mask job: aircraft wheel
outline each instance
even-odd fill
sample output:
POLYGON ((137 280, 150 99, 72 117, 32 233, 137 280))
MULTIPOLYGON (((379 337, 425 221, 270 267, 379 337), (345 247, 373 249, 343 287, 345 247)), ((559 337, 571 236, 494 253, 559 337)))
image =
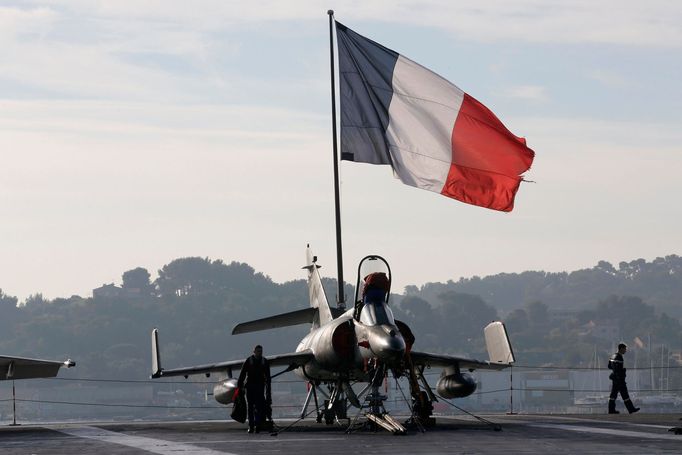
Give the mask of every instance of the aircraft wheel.
POLYGON ((333 410, 325 410, 324 414, 324 418, 326 425, 332 425, 335 421, 335 416, 333 410))

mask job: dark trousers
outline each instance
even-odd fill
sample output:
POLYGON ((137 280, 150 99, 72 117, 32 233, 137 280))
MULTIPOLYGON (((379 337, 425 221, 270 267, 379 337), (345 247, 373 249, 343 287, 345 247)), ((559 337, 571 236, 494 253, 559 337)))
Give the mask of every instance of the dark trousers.
POLYGON ((249 387, 247 384, 246 391, 246 395, 248 408, 248 421, 251 428, 262 424, 265 420, 265 409, 264 386, 253 385, 249 387))
POLYGON ((627 387, 626 381, 623 379, 616 379, 612 381, 612 386, 609 401, 608 408, 609 412, 615 411, 616 402, 615 402, 619 392, 628 411, 632 412, 635 407, 630 399, 627 387))

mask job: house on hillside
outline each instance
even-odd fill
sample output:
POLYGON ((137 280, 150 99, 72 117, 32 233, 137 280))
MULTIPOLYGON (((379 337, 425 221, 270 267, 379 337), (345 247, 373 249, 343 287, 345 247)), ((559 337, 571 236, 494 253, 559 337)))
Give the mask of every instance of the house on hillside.
POLYGON ((576 310, 549 309, 549 319, 556 322, 566 322, 571 321, 576 318, 577 312, 576 310))
POLYGON ((121 297, 123 289, 117 286, 113 284, 105 284, 98 288, 92 289, 93 298, 104 298, 121 297))
POLYGON ((98 288, 92 289, 93 298, 134 298, 142 296, 142 290, 138 288, 125 288, 117 286, 113 284, 105 284, 98 288))
POLYGON ((673 362, 675 362, 675 365, 679 366, 682 365, 682 351, 676 350, 678 351, 670 351, 670 356, 673 362))
POLYGON ((601 340, 612 342, 620 340, 620 331, 618 325, 611 323, 599 322, 591 320, 580 328, 579 335, 583 337, 592 337, 601 340))

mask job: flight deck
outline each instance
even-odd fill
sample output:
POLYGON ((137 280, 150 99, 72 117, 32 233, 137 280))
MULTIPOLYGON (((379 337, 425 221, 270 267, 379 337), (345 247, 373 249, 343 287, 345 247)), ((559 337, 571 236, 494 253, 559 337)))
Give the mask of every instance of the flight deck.
MULTIPOLYGON (((267 432, 251 435, 247 434, 245 426, 232 421, 89 423, 62 423, 0 427, 0 453, 5 454, 142 454, 146 453, 165 454, 284 454, 323 453, 327 455, 344 454, 443 454, 464 453, 471 454, 504 453, 601 454, 615 452, 621 454, 664 453, 681 453, 682 437, 669 430, 682 425, 681 414, 612 415, 489 415, 484 417, 502 428, 497 432, 493 426, 467 417, 439 417, 437 426, 423 433, 414 427, 405 435, 396 436, 384 431, 361 430, 346 434, 345 427, 302 421, 275 435, 267 432)), ((280 431, 294 421, 278 421, 280 431)))

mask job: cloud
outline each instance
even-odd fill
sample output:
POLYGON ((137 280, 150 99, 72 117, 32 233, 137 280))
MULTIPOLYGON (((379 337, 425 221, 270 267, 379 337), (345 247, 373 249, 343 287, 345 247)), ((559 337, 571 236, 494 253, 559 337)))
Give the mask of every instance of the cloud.
POLYGON ((587 77, 596 81, 607 87, 612 88, 626 88, 629 84, 626 78, 623 74, 603 69, 595 69, 587 72, 587 77))
MULTIPOLYGON (((174 181, 194 182, 195 189, 204 187, 204 180, 228 175, 233 185, 248 188, 253 180, 274 181, 284 173, 299 172, 303 162, 312 163, 322 159, 314 150, 324 147, 328 139, 326 134, 327 117, 294 110, 245 105, 233 106, 200 105, 180 106, 169 104, 80 101, 31 100, 27 101, 0 101, 0 149, 14 151, 4 162, 5 175, 1 184, 5 194, 12 197, 39 192, 54 193, 51 186, 77 193, 79 187, 97 187, 100 193, 119 190, 121 178, 133 179, 139 187, 131 186, 123 191, 130 197, 163 188, 169 195, 186 193, 186 188, 175 185, 174 181)), ((259 186, 253 192, 270 191, 259 186)))
MULTIPOLYGON (((37 0, 24 3, 29 6, 0 8, 0 60, 4 61, 0 88, 15 97, 15 86, 34 88, 55 97, 148 99, 158 102, 170 96, 180 100, 205 101, 219 92, 223 100, 237 97, 249 90, 255 93, 271 90, 266 78, 232 62, 245 63, 235 58, 244 55, 244 41, 254 40, 254 30, 274 24, 296 26, 292 34, 315 34, 323 44, 326 8, 319 1, 280 2, 207 1, 192 3, 177 1, 138 1, 94 2, 82 0, 37 0)), ((646 46, 682 46, 682 13, 675 3, 652 1, 644 5, 625 2, 544 2, 537 0, 523 0, 518 2, 492 1, 475 5, 435 0, 424 2, 374 0, 344 2, 338 13, 343 19, 358 24, 358 31, 371 35, 373 23, 390 22, 397 33, 403 25, 437 28, 453 35, 457 40, 470 42, 599 43, 646 46)), ((509 89, 505 96, 536 101, 546 100, 548 94, 543 87, 521 86, 509 89)), ((619 85, 618 75, 599 69, 587 75, 606 84, 619 85)), ((319 56, 308 50, 299 63, 319 60, 319 56)), ((298 89, 303 93, 313 77, 309 77, 298 89)))
MULTIPOLYGON (((0 59, 3 63, 3 70, 0 74, 0 98, 47 96, 53 98, 68 98, 162 102, 172 100, 180 102, 240 101, 250 92, 269 100, 276 96, 288 96, 271 83, 281 74, 261 71, 263 66, 251 49, 244 51, 243 40, 255 41, 262 38, 253 28, 254 24, 232 10, 217 8, 215 21, 213 12, 199 7, 187 9, 177 2, 140 2, 139 7, 128 2, 75 2, 48 1, 35 3, 35 8, 0 8, 0 59), (251 29, 244 34, 238 31, 237 23, 251 29), (228 17, 232 20, 221 21, 219 17, 228 17)), ((288 90, 310 93, 310 88, 321 89, 315 79, 327 66, 317 64, 314 71, 300 71, 301 77, 288 83, 288 90)), ((297 62, 303 69, 311 59, 316 62, 320 57, 313 52, 299 56, 297 62)), ((282 53, 268 50, 267 58, 271 59, 282 53)))
POLYGON ((58 16, 55 11, 47 7, 39 7, 27 9, 11 7, 4 7, 0 6, 0 37, 4 40, 14 36, 22 36, 22 37, 34 35, 40 36, 55 23, 58 16))
MULTIPOLYGON (((654 122, 643 119, 633 119, 625 121, 608 120, 586 117, 515 117, 509 118, 509 123, 513 125, 513 131, 517 128, 524 131, 524 135, 540 138, 544 141, 552 141, 572 149, 583 149, 588 145, 596 149, 605 146, 611 149, 615 148, 624 149, 631 148, 640 150, 639 156, 646 157, 650 154, 645 151, 651 149, 680 150, 682 142, 682 132, 676 122, 654 122)), ((624 158, 635 159, 639 155, 629 155, 624 158)))
MULTIPOLYGON (((118 280, 121 272, 135 266, 160 266, 176 257, 195 255, 246 261, 279 281, 300 278, 299 260, 303 246, 310 241, 328 268, 334 259, 330 144, 327 115, 257 106, 176 105, 155 103, 32 100, 0 102, 0 150, 13 150, 12 159, 4 161, 0 188, 6 204, 0 233, 8 245, 7 257, 19 258, 0 265, 6 291, 23 296, 42 290, 48 296, 83 294, 104 282, 118 280), (86 273, 78 272, 84 263, 93 264, 86 273)), ((522 131, 538 154, 529 178, 538 184, 524 184, 518 195, 516 211, 509 216, 466 205, 398 183, 385 167, 341 163, 346 270, 354 271, 355 261, 369 252, 378 252, 389 259, 396 272, 396 286, 523 269, 577 268, 603 259, 651 256, 679 243, 680 213, 675 197, 682 191, 677 173, 682 164, 682 134, 676 123, 622 122, 583 118, 514 117, 507 122, 513 131, 522 131), (365 202, 369 200, 400 201, 401 210, 385 209, 379 217, 365 202), (663 226, 654 240, 640 219, 648 219, 663 226), (419 255, 404 245, 420 243, 419 255), (599 234, 609 236, 609 243, 599 242, 599 234), (462 261, 447 261, 455 252, 462 261), (428 258, 426 267, 413 267, 428 258)))
MULTIPOLYGON (((44 289, 51 296, 82 292, 115 279, 130 266, 160 264, 179 256, 196 255, 247 261, 279 280, 298 278, 302 246, 309 241, 328 265, 334 257, 327 72, 326 3, 309 1, 142 1, 24 1, 21 8, 0 7, 0 150, 5 151, 0 184, 4 211, 0 231, 13 261, 0 262, 0 274, 8 291, 25 295, 44 289), (90 264, 88 277, 81 274, 83 263, 90 264)), ((369 252, 383 253, 396 266, 396 285, 531 268, 569 267, 598 253, 602 258, 647 256, 653 248, 679 244, 682 219, 675 196, 682 192, 679 177, 682 138, 677 115, 661 110, 662 124, 646 120, 647 109, 622 113, 580 106, 582 118, 558 118, 555 102, 531 106, 538 117, 514 117, 503 111, 505 125, 526 138, 538 155, 528 178, 539 183, 521 187, 515 212, 508 216, 465 205, 397 183, 385 167, 342 163, 346 267, 369 252), (380 217, 369 211, 366 200, 400 201, 399 211, 388 204, 380 217), (650 232, 639 218, 656 221, 660 231, 650 232), (630 121, 607 121, 586 117, 591 114, 630 121), (419 253, 404 246, 420 243, 419 253)), ((375 40, 409 29, 420 40, 419 28, 430 31, 426 45, 439 52, 450 47, 444 32, 477 53, 476 43, 541 44, 533 50, 561 53, 557 44, 579 44, 578 52, 591 63, 577 68, 585 76, 614 86, 639 76, 610 72, 610 62, 595 59, 593 44, 626 46, 614 58, 636 58, 655 46, 664 50, 650 55, 667 60, 682 45, 680 8, 673 2, 548 2, 536 0, 466 2, 344 1, 337 11, 339 19, 375 40)), ((540 60, 535 68, 512 52, 481 61, 507 61, 490 83, 502 87, 498 95, 538 103, 555 98, 563 76, 540 60), (544 85, 515 85, 520 81, 536 81, 544 85)), ((677 96, 676 86, 663 86, 668 101, 677 96)), ((566 93, 579 93, 571 78, 566 93)), ((486 46, 488 57, 498 46, 486 46)))
POLYGON ((358 2, 352 10, 339 10, 339 14, 347 13, 353 18, 364 20, 382 20, 426 27, 437 27, 453 34, 458 40, 493 43, 509 40, 543 44, 584 44, 588 43, 645 46, 682 47, 682 29, 678 26, 682 19, 682 9, 677 3, 664 0, 654 0, 644 3, 627 0, 610 0, 595 2, 588 0, 578 0, 547 2, 543 0, 519 0, 512 2, 505 0, 497 0, 482 2, 453 2, 445 0, 433 0, 426 2, 396 2, 388 1, 358 2))
MULTIPOLYGON (((379 21, 423 27, 436 27, 452 33, 460 40, 484 42, 497 42, 511 40, 538 43, 590 43, 647 46, 682 47, 682 8, 679 3, 665 0, 651 0, 644 3, 631 0, 607 0, 596 2, 589 0, 579 0, 547 2, 543 0, 491 0, 484 2, 453 2, 448 0, 407 1, 403 0, 350 0, 338 5, 337 14, 342 21, 379 21)), ((94 2, 87 0, 45 0, 33 2, 78 15, 121 21, 140 21, 171 24, 196 30, 214 30, 246 23, 266 23, 276 21, 325 21, 328 4, 317 0, 302 0, 291 2, 276 0, 264 0, 251 2, 210 0, 191 2, 182 1, 120 0, 113 2, 94 2)))
POLYGON ((4 151, 0 182, 0 192, 3 196, 3 222, 0 226, 0 236, 11 245, 3 256, 13 261, 0 261, 0 273, 4 278, 3 289, 24 296, 41 290, 51 297, 76 293, 87 295, 92 287, 118 279, 121 272, 135 266, 161 265, 178 256, 197 255, 248 261, 267 273, 277 273, 280 266, 298 278, 297 267, 274 265, 273 254, 285 242, 295 243, 295 254, 283 256, 296 266, 309 231, 317 229, 318 221, 305 213, 325 213, 329 192, 315 190, 329 187, 331 147, 327 132, 329 117, 303 111, 248 105, 181 105, 144 102, 131 103, 84 100, 0 100, 0 150, 4 151), (82 273, 73 273, 81 259, 97 265, 82 273), (266 247, 256 246, 255 238, 265 238, 266 247))
POLYGON ((505 97, 537 102, 543 102, 549 100, 546 87, 535 85, 523 85, 511 87, 496 93, 499 95, 505 97))

